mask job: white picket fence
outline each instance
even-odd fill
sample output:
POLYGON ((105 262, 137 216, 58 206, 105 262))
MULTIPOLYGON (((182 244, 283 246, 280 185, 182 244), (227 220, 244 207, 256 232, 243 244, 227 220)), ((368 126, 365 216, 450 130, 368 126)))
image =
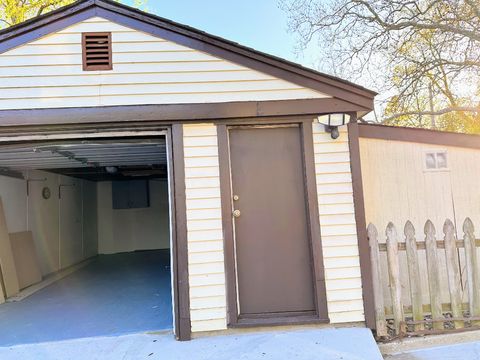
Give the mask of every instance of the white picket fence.
POLYGON ((385 231, 385 242, 379 242, 380 238, 376 227, 372 223, 367 226, 372 266, 377 338, 457 331, 480 328, 480 272, 477 252, 480 247, 480 241, 475 239, 473 222, 468 217, 463 224, 463 240, 456 239, 455 226, 448 218, 443 225, 443 240, 437 240, 435 227, 429 219, 423 228, 424 240, 418 241, 415 235, 415 229, 410 220, 405 224, 401 238, 394 224, 389 223, 385 231))

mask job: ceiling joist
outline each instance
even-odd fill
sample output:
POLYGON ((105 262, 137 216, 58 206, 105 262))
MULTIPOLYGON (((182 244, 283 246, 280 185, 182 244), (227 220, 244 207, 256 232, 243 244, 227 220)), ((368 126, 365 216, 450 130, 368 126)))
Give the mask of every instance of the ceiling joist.
POLYGON ((0 168, 4 174, 13 173, 17 174, 25 170, 46 170, 70 176, 81 177, 86 179, 97 180, 134 178, 142 177, 149 178, 167 177, 167 159, 165 138, 151 139, 119 140, 115 141, 109 140, 45 143, 0 147, 0 168))

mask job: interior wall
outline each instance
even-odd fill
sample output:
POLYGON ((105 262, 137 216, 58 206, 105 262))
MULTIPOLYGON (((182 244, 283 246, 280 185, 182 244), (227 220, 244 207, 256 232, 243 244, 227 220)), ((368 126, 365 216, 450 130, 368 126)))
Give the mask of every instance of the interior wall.
POLYGON ((98 253, 98 235, 97 212, 97 185, 95 182, 83 181, 83 220, 84 256, 87 258, 94 256, 98 253))
POLYGON ((79 262, 84 258, 83 249, 83 224, 82 219, 83 209, 82 194, 83 196, 82 181, 78 179, 70 178, 66 176, 58 176, 59 183, 58 187, 59 191, 59 223, 60 245, 60 267, 65 268, 79 262))
POLYGON ((60 270, 59 253, 59 212, 58 189, 58 175, 52 173, 41 171, 29 171, 26 175, 29 184, 28 209, 28 224, 26 230, 32 231, 42 273, 44 275, 60 270), (42 195, 42 190, 46 187, 50 188, 51 194, 50 199, 44 199, 42 195))
POLYGON ((9 232, 19 232, 25 230, 27 227, 27 217, 23 215, 27 214, 27 207, 26 184, 24 180, 5 176, 0 176, 0 196, 3 202, 6 220, 9 232))
POLYGON ((4 176, 0 176, 0 194, 4 205, 8 229, 9 233, 28 230, 32 231, 36 249, 42 273, 44 275, 54 272, 97 254, 97 244, 96 187, 94 183, 42 171, 26 171, 24 180, 4 176), (47 200, 42 196, 42 192, 45 187, 50 188, 50 196, 47 200), (76 185, 68 188, 62 185, 76 185), (59 185, 63 186, 59 192, 59 185), (61 192, 62 197, 58 198, 61 192))
POLYGON ((25 180, 0 175, 0 196, 3 200, 9 232, 32 231, 42 273, 44 275, 60 270, 100 253, 107 254, 139 250, 170 249, 168 181, 154 180, 150 181, 150 208, 140 209, 112 210, 112 199, 111 182, 102 182, 96 183, 38 170, 25 172, 25 180), (43 199, 42 192, 46 186, 50 189, 51 196, 47 199, 43 199))
POLYGON ((114 210, 112 207, 112 182, 101 182, 97 183, 98 216, 98 252, 102 254, 107 254, 133 251, 137 250, 170 249, 168 183, 166 180, 149 180, 150 192, 150 207, 146 208, 132 209, 118 209, 114 210))

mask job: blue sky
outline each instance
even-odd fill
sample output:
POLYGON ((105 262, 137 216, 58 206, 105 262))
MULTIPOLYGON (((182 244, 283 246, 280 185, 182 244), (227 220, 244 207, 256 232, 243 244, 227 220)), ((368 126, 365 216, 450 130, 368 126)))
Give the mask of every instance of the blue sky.
POLYGON ((199 29, 255 49, 312 67, 313 61, 309 61, 306 57, 295 55, 295 48, 296 44, 295 35, 288 32, 287 25, 287 15, 277 7, 277 0, 243 0, 237 1, 223 0, 147 0, 148 11, 155 14, 199 29))

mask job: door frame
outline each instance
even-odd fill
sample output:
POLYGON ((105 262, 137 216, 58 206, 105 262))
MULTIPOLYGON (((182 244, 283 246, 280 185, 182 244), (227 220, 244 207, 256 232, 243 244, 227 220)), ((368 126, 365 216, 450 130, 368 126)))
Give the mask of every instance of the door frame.
POLYGON ((329 323, 326 293, 323 257, 321 239, 315 171, 313 137, 312 127, 313 117, 302 116, 266 119, 249 119, 235 120, 217 123, 217 135, 218 141, 222 215, 224 235, 225 268, 227 296, 227 323, 228 327, 278 325, 316 323, 329 323), (274 127, 282 125, 295 125, 299 127, 302 147, 306 206, 307 214, 307 227, 310 247, 312 271, 314 282, 314 290, 315 314, 307 314, 303 315, 286 313, 275 317, 262 315, 243 317, 239 315, 238 309, 237 279, 234 242, 235 237, 232 213, 233 206, 232 201, 232 185, 230 160, 229 129, 238 126, 261 127, 274 127))
POLYGON ((184 166, 182 123, 156 123, 143 125, 114 122, 100 125, 96 124, 70 124, 59 126, 49 124, 33 127, 25 125, 21 126, 0 128, 0 147, 5 147, 42 142, 73 141, 72 142, 88 139, 143 138, 165 136, 166 142, 169 191, 169 198, 171 257, 171 274, 172 278, 171 287, 173 314, 173 321, 172 325, 175 337, 180 341, 191 340, 191 322, 190 317, 187 241, 184 166))

